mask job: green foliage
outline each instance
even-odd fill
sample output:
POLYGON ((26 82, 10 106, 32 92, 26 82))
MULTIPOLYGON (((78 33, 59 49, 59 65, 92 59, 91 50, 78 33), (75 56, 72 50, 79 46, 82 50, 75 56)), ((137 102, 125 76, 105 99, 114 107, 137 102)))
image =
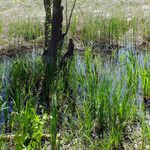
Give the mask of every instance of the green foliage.
POLYGON ((150 57, 149 59, 149 55, 146 57, 145 57, 143 61, 146 62, 144 64, 146 65, 142 66, 140 71, 142 82, 142 86, 144 94, 145 97, 149 97, 150 95, 150 74, 149 76, 150 72, 149 64, 148 64, 150 57))
MULTIPOLYGON (((55 79, 52 86, 49 98, 50 102, 50 112, 46 114, 37 115, 36 109, 38 104, 43 80, 45 67, 40 57, 37 57, 33 60, 27 57, 14 59, 11 63, 10 69, 11 75, 10 84, 6 94, 11 96, 14 105, 10 123, 10 130, 13 129, 10 134, 14 134, 14 139, 8 142, 7 140, 0 140, 1 149, 5 149, 14 148, 18 150, 21 149, 42 149, 44 144, 46 148, 57 149, 100 149, 104 150, 115 149, 121 149, 120 146, 124 138, 125 130, 127 126, 138 121, 142 129, 141 133, 142 143, 140 149, 145 149, 150 140, 150 130, 145 118, 144 111, 139 108, 137 95, 143 97, 150 97, 150 76, 149 55, 144 55, 142 63, 140 62, 138 56, 131 50, 127 51, 123 54, 119 55, 114 65, 112 60, 105 65, 104 58, 93 53, 91 48, 96 42, 100 42, 99 46, 103 45, 105 46, 120 42, 122 37, 131 35, 134 40, 138 37, 138 29, 141 28, 142 34, 146 37, 150 34, 149 21, 139 24, 139 19, 137 17, 131 18, 126 18, 124 15, 119 17, 112 14, 112 16, 97 16, 106 12, 97 12, 93 15, 85 14, 86 11, 79 10, 83 17, 78 17, 78 13, 72 18, 72 22, 70 28, 70 36, 76 37, 89 46, 85 50, 84 56, 76 54, 66 67, 69 70, 58 70, 58 75, 55 79), (41 140, 44 133, 49 133, 48 146, 41 140), (139 95, 139 86, 142 86, 142 91, 139 95), (65 83, 67 79, 68 86, 66 90, 65 83), (14 143, 12 147, 9 144, 14 143)), ((27 42, 34 42, 44 35, 44 27, 39 19, 32 21, 31 19, 23 21, 18 19, 19 20, 9 23, 7 33, 10 39, 23 39, 27 42)), ((0 111, 7 108, 5 108, 6 102, 3 102, 0 96, 0 111)), ((0 20, 0 36, 3 32, 3 24, 0 20)), ((0 76, 2 76, 3 67, 0 66, 0 76)), ((19 2, 22 0, 11 0, 14 2, 19 2)), ((94 5, 93 1, 89 2, 87 3, 94 5)), ((80 0, 80 4, 86 0, 80 0)), ((2 84, 0 80, 0 89, 2 84)), ((118 3, 117 7, 122 4, 118 3)), ((115 8, 111 8, 111 11, 115 8)))
MULTIPOLYGON (((51 107, 49 116, 50 120, 45 123, 42 116, 40 117, 37 115, 35 110, 39 93, 34 96, 34 86, 38 79, 44 76, 44 67, 40 58, 38 56, 34 61, 27 58, 17 59, 12 62, 11 67, 11 86, 12 92, 16 94, 13 98, 16 105, 14 110, 12 123, 14 127, 14 132, 16 136, 15 141, 16 148, 26 148, 30 149, 40 147, 42 143, 41 141, 43 130, 51 136, 49 138, 52 149, 65 148, 65 143, 69 143, 71 149, 77 149, 81 148, 92 149, 119 149, 124 137, 126 127, 134 122, 138 119, 141 121, 143 130, 142 131, 142 138, 147 140, 143 142, 145 146, 149 138, 149 130, 147 133, 147 124, 141 118, 143 112, 139 113, 139 105, 137 105, 137 97, 139 81, 140 77, 142 80, 142 86, 145 87, 145 80, 149 82, 149 77, 147 73, 149 73, 148 63, 149 59, 148 55, 145 56, 143 63, 140 62, 138 56, 134 54, 134 52, 129 50, 122 54, 119 54, 116 65, 112 64, 111 61, 107 62, 107 66, 103 65, 101 57, 96 54, 92 53, 91 48, 87 47, 83 56, 75 54, 75 55, 71 62, 68 66, 70 69, 67 74, 68 83, 69 87, 66 95, 63 95, 64 89, 64 80, 62 75, 62 71, 60 71, 56 81, 54 83, 52 92, 50 93, 51 99, 51 107), (75 103, 75 109, 72 111, 73 106, 75 103)), ((143 88, 144 91, 148 89, 150 84, 146 84, 146 88, 143 88)))
POLYGON ((14 38, 22 38, 26 41, 36 40, 35 39, 41 36, 43 36, 43 28, 44 28, 42 24, 39 20, 31 21, 32 20, 23 21, 18 19, 18 21, 16 22, 12 22, 9 24, 9 28, 8 33, 9 37, 14 38))
POLYGON ((53 150, 58 149, 57 140, 57 131, 58 117, 57 103, 57 99, 55 94, 52 98, 52 103, 51 118, 50 128, 51 138, 51 144, 53 150))
POLYGON ((23 110, 19 113, 14 115, 14 121, 16 124, 18 129, 17 132, 15 139, 15 148, 17 149, 21 149, 25 148, 30 149, 39 149, 41 146, 41 139, 43 135, 43 131, 44 123, 45 123, 44 119, 37 115, 35 109, 31 107, 29 103, 26 106, 25 110, 23 110))
POLYGON ((73 16, 72 21, 70 28, 70 31, 73 37, 75 35, 78 22, 78 18, 75 14, 75 16, 73 16))
POLYGON ((0 97, 0 114, 2 110, 6 109, 6 105, 5 107, 6 103, 7 102, 3 102, 3 100, 1 96, 0 97))
POLYGON ((120 39, 118 38, 122 36, 128 31, 129 27, 126 19, 120 18, 116 18, 115 17, 111 18, 108 22, 110 23, 108 23, 110 36, 111 35, 116 39, 120 39))
POLYGON ((113 42, 114 40, 118 41, 120 37, 121 38, 129 29, 129 26, 126 19, 124 18, 120 18, 114 17, 110 18, 96 17, 89 17, 85 22, 83 27, 81 31, 81 36, 83 41, 91 42, 97 40, 102 40, 102 41, 107 43, 108 45, 107 41, 109 42, 113 42))
POLYGON ((24 108, 24 103, 26 100, 26 96, 29 95, 34 95, 38 94, 38 90, 40 87, 40 83, 44 73, 44 68, 42 60, 39 57, 34 61, 27 58, 23 59, 17 59, 12 62, 11 67, 11 77, 10 92, 14 100, 16 107, 16 108, 20 110, 23 106, 24 108))
MULTIPOLYGON (((71 122, 73 124, 78 127, 79 130, 78 135, 85 143, 88 148, 92 142, 91 135, 94 129, 94 133, 105 141, 105 142, 101 144, 102 149, 110 149, 114 147, 118 148, 122 140, 125 128, 129 122, 133 122, 137 116, 137 106, 135 100, 137 94, 139 73, 137 68, 139 64, 138 64, 136 56, 132 55, 132 53, 129 53, 128 59, 122 59, 120 63, 122 64, 117 70, 111 63, 110 66, 112 67, 104 69, 101 65, 101 59, 97 57, 94 58, 91 52, 90 48, 87 48, 84 56, 80 62, 73 62, 70 73, 70 85, 73 90, 74 95, 76 95, 77 99, 77 107, 78 105, 77 111, 78 117, 76 120, 77 123, 71 122), (75 67, 77 63, 79 63, 79 67, 75 67)), ((70 125, 70 130, 74 133, 74 125, 70 125)), ((79 59, 74 59, 79 61, 79 59)))

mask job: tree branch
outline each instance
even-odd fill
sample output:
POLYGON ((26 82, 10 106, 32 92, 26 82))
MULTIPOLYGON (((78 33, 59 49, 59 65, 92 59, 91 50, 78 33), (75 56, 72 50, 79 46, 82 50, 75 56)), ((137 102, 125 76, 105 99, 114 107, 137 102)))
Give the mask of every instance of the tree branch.
POLYGON ((71 13, 70 14, 68 23, 66 27, 66 32, 62 35, 66 36, 69 30, 71 23, 71 21, 74 9, 76 5, 77 0, 74 0, 73 6, 71 10, 71 13))

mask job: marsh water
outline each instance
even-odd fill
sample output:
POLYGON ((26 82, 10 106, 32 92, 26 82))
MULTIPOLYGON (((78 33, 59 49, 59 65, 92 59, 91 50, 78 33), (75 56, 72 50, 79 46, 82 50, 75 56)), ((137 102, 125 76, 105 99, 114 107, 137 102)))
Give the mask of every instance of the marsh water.
MULTIPOLYGON (((144 59, 145 55, 147 56, 148 60, 150 60, 150 55, 149 51, 146 50, 137 52, 131 45, 127 46, 118 50, 116 54, 112 57, 112 56, 106 54, 99 58, 102 58, 103 68, 106 70, 110 70, 111 66, 115 67, 115 71, 117 76, 118 81, 121 77, 121 72, 123 72, 127 71, 125 68, 124 64, 120 61, 124 58, 126 62, 130 62, 130 54, 134 55, 138 61, 138 62, 140 65, 140 67, 144 67, 145 64, 147 66, 145 67, 150 67, 150 61, 146 64, 144 63, 144 59)), ((10 78, 11 74, 10 69, 11 62, 12 62, 14 58, 18 57, 19 58, 25 57, 29 58, 34 61, 37 56, 41 55, 41 51, 36 51, 35 49, 30 53, 28 53, 23 55, 17 56, 10 58, 5 56, 1 58, 0 59, 0 72, 1 78, 0 76, 1 84, 1 89, 0 93, 2 102, 5 104, 5 102, 7 102, 6 109, 8 110, 7 117, 9 120, 13 107, 13 103, 10 97, 6 95, 7 90, 6 92, 8 86, 10 82, 10 78)), ((142 82, 140 78, 139 79, 138 84, 137 99, 137 103, 139 106, 140 109, 142 105, 143 95, 142 86, 142 82)), ((85 66, 82 61, 82 55, 81 57, 79 53, 77 57, 77 62, 76 66, 78 71, 80 71, 81 64, 82 64, 82 68, 87 69, 83 67, 85 66)), ((1 111, 0 120, 0 127, 5 122, 4 111, 4 110, 1 111)), ((115 88, 116 81, 114 81, 114 86, 115 88)), ((124 89, 124 87, 122 90, 123 93, 124 89)))

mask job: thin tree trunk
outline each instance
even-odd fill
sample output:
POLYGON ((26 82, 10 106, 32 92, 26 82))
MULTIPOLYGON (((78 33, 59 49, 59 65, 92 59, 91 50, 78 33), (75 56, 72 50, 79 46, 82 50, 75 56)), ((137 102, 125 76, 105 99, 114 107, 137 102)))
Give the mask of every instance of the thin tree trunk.
POLYGON ((50 42, 50 38, 51 24, 51 16, 52 18, 51 14, 51 10, 52 0, 44 0, 45 14, 46 12, 45 17, 45 49, 47 52, 48 48, 48 43, 50 42))

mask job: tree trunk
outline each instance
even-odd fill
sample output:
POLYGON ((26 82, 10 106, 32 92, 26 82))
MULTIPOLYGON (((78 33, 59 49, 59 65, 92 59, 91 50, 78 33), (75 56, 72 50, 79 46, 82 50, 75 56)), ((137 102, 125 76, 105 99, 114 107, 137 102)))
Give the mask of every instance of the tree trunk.
POLYGON ((51 14, 51 10, 52 0, 44 0, 45 14, 45 51, 49 50, 48 49, 48 43, 50 42, 50 38, 51 24, 51 16, 52 18, 51 14))
MULTIPOLYGON (((54 0, 53 3, 53 10, 52 19, 51 36, 50 40, 48 44, 48 53, 46 57, 47 57, 46 62, 45 76, 43 85, 42 90, 40 96, 40 103, 42 104, 46 104, 46 107, 49 108, 50 108, 50 100, 49 96, 51 87, 54 80, 54 76, 57 69, 56 63, 57 61, 57 54, 58 50, 62 44, 62 43, 64 36, 62 33, 62 29, 63 15, 63 7, 61 6, 62 0, 54 0)), ((50 0, 46 0, 47 2, 50 0)), ((45 8, 47 8, 46 6, 45 8)), ((52 90, 51 91, 52 93, 52 90)))

